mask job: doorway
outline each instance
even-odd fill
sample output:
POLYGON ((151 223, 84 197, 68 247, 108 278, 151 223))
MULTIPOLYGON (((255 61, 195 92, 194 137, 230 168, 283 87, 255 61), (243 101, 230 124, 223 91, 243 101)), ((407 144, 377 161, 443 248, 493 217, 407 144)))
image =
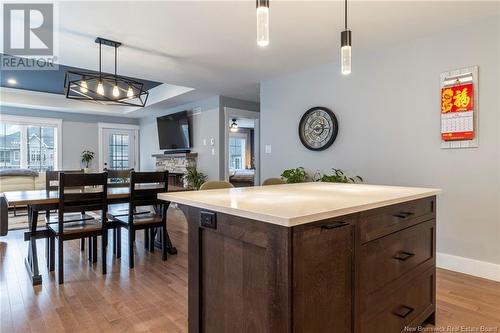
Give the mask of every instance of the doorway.
POLYGON ((259 121, 260 115, 258 112, 229 108, 225 108, 225 157, 224 162, 225 180, 230 182, 236 187, 243 187, 260 185, 259 135, 259 121))
POLYGON ((126 170, 133 169, 138 170, 138 127, 131 125, 117 125, 109 124, 105 126, 99 127, 99 152, 100 170, 108 169, 113 170, 126 170))

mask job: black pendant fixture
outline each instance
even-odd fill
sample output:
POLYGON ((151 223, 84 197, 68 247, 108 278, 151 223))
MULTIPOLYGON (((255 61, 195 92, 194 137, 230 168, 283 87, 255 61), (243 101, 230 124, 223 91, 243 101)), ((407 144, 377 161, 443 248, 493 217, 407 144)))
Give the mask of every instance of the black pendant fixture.
POLYGON ((125 77, 117 75, 117 49, 122 43, 98 37, 95 42, 99 44, 99 72, 81 71, 67 71, 65 77, 65 93, 67 98, 70 99, 89 101, 110 105, 119 105, 141 107, 145 107, 149 92, 144 89, 144 83, 125 77), (111 47, 114 47, 114 74, 102 73, 102 64, 101 49, 103 45, 111 47))
POLYGON ((232 122, 230 126, 230 131, 233 132, 238 132, 238 125, 235 118, 234 119, 233 117, 232 122))
POLYGON ((351 72, 351 57, 352 35, 351 30, 347 28, 347 21, 348 17, 347 6, 347 0, 345 0, 345 22, 344 31, 341 32, 341 73, 344 75, 349 75, 351 72))

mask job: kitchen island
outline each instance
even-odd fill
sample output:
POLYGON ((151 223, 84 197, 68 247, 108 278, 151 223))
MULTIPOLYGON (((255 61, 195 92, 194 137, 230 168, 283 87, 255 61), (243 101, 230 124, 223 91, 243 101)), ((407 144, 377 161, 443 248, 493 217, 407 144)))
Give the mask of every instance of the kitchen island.
POLYGON ((162 193, 159 198, 182 205, 188 221, 188 308, 189 332, 298 332, 328 332, 393 333, 428 322, 433 323, 435 312, 435 249, 436 195, 441 191, 434 189, 352 184, 304 183, 178 193, 162 193))

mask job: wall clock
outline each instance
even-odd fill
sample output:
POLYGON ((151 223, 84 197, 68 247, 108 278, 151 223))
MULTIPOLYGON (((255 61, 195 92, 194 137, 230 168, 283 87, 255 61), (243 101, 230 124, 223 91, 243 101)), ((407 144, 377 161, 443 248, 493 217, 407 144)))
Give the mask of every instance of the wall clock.
POLYGON ((302 143, 305 147, 311 150, 318 151, 325 150, 334 143, 338 133, 338 122, 336 117, 330 109, 323 107, 313 107, 304 113, 300 121, 299 128, 299 136, 302 143))

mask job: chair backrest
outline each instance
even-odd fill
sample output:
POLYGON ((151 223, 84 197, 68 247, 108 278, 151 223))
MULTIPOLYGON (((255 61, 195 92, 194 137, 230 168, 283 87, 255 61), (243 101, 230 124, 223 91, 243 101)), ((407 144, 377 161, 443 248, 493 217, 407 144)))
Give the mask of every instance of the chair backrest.
POLYGON ((224 181, 207 181, 200 186, 200 190, 220 189, 230 188, 234 188, 234 187, 230 182, 224 181))
POLYGON ((124 170, 110 169, 104 168, 104 171, 108 172, 108 187, 128 187, 130 184, 130 172, 134 170, 133 168, 124 170))
POLYGON ((102 221, 105 221, 107 209, 107 173, 71 173, 59 172, 59 205, 58 209, 59 221, 59 230, 63 231, 64 213, 93 211, 100 210, 102 221))
POLYGON ((62 170, 57 171, 46 171, 45 179, 46 183, 45 187, 46 191, 54 191, 58 190, 59 186, 59 175, 62 171, 63 172, 67 174, 72 173, 82 173, 82 171, 80 170, 62 170))
POLYGON ((145 206, 163 204, 165 202, 158 199, 158 194, 163 193, 168 191, 168 171, 154 172, 136 172, 132 170, 130 173, 130 203, 129 207, 132 209, 138 206, 145 206))
POLYGON ((269 178, 265 180, 264 181, 262 184, 263 186, 272 185, 287 184, 285 183, 287 182, 280 178, 269 178))

